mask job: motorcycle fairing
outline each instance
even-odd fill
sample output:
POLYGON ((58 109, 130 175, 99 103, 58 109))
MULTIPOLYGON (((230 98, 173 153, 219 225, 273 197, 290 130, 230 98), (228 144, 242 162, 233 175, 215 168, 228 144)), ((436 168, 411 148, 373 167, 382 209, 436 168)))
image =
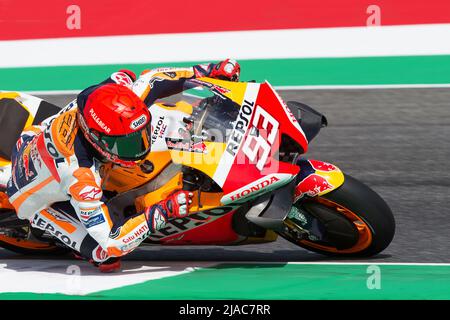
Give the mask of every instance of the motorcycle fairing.
POLYGON ((175 163, 197 169, 212 178, 223 189, 225 196, 221 204, 228 204, 241 197, 240 194, 244 193, 244 198, 271 191, 291 181, 298 172, 297 166, 276 160, 274 156, 279 148, 282 135, 286 134, 296 141, 306 152, 308 143, 302 130, 294 116, 269 84, 232 82, 206 78, 202 78, 189 82, 187 86, 201 86, 209 90, 222 99, 234 101, 224 106, 230 108, 239 108, 239 113, 227 141, 214 142, 210 141, 201 141, 192 148, 176 131, 182 127, 180 116, 173 122, 179 125, 163 125, 169 127, 162 136, 159 131, 157 122, 163 118, 163 122, 170 120, 169 111, 156 112, 161 109, 161 105, 155 103, 153 130, 156 134, 154 151, 162 152, 166 149, 170 149, 171 160, 175 163), (265 144, 265 148, 254 147, 254 143, 265 144), (166 139, 167 147, 161 143, 162 137, 166 139), (246 172, 245 177, 239 174, 244 171, 246 172))
POLYGON ((233 216, 237 209, 235 206, 225 206, 212 209, 203 210, 193 214, 188 217, 173 219, 167 223, 165 227, 151 234, 145 242, 148 243, 170 245, 228 245, 236 242, 245 240, 247 238, 237 234, 231 227, 233 216))
POLYGON ((246 198, 253 197, 280 187, 290 182, 300 169, 295 165, 279 161, 274 156, 279 149, 282 136, 287 135, 297 142, 301 149, 306 152, 308 145, 306 137, 294 116, 267 82, 262 84, 254 83, 248 83, 241 105, 240 111, 232 132, 227 142, 226 148, 220 160, 213 178, 223 189, 224 194, 223 203, 231 203, 244 197, 246 198))

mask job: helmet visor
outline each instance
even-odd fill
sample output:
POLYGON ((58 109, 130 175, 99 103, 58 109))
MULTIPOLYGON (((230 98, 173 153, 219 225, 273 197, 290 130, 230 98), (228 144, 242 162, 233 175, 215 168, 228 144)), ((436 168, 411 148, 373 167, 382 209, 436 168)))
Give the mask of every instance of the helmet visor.
POLYGON ((121 136, 111 136, 101 135, 100 138, 101 143, 104 150, 116 156, 121 159, 126 160, 139 160, 146 156, 150 150, 151 146, 150 142, 151 132, 151 127, 150 123, 139 131, 134 132, 130 134, 121 136))

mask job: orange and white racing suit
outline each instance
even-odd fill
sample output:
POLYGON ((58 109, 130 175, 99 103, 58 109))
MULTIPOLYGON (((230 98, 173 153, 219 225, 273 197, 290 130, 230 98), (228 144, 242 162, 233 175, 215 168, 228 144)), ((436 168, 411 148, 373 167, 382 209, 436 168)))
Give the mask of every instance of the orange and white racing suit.
MULTIPOLYGON (((123 213, 112 211, 102 190, 102 179, 99 172, 102 163, 96 158, 95 154, 78 129, 76 114, 78 106, 99 85, 88 88, 79 94, 77 98, 55 115, 45 120, 38 126, 26 128, 17 142, 12 155, 12 174, 7 186, 7 191, 10 201, 15 208, 19 218, 28 219, 33 227, 49 233, 86 258, 100 263, 111 257, 119 257, 131 252, 153 231, 162 228, 168 219, 160 206, 155 205, 150 211, 138 213, 131 217, 125 219, 123 213)), ((144 71, 137 80, 132 72, 125 70, 114 73, 100 85, 113 82, 129 87, 150 107, 156 99, 168 96, 181 91, 185 80, 196 76, 198 65, 190 68, 166 68, 144 71)))

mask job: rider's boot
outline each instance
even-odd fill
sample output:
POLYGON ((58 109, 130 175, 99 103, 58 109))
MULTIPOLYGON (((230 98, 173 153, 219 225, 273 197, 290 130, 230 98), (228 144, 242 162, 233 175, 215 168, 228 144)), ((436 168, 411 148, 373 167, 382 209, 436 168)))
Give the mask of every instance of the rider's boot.
POLYGON ((97 262, 92 259, 88 259, 82 256, 82 254, 74 250, 72 252, 73 257, 78 260, 83 260, 88 261, 94 266, 98 268, 100 272, 105 273, 109 273, 119 271, 121 270, 121 264, 120 257, 112 257, 103 262, 97 262))
POLYGON ((107 260, 103 262, 99 263, 92 260, 88 261, 92 264, 98 268, 100 272, 105 273, 109 273, 116 272, 121 270, 121 258, 119 257, 112 257, 107 260))
POLYGON ((116 272, 121 270, 121 261, 120 257, 113 257, 115 258, 111 258, 104 262, 99 265, 98 267, 101 273, 109 273, 116 272))

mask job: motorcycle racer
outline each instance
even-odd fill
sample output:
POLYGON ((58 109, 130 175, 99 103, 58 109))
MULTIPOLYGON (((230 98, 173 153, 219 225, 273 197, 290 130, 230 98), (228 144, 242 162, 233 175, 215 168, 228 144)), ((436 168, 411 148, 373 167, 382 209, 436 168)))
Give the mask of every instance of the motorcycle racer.
POLYGON ((151 151, 151 106, 156 99, 163 98, 182 91, 185 80, 204 76, 235 81, 239 80, 240 66, 236 61, 228 59, 216 64, 196 65, 190 68, 163 68, 144 71, 138 79, 130 70, 120 70, 101 83, 83 90, 76 99, 54 116, 43 121, 40 125, 26 128, 22 133, 12 153, 11 176, 7 183, 7 194, 19 218, 29 220, 32 227, 51 234, 86 259, 99 266, 101 271, 113 271, 120 268, 120 258, 132 251, 151 233, 162 228, 170 218, 187 216, 192 194, 182 190, 175 190, 165 199, 128 218, 108 207, 108 200, 102 190, 101 165, 109 162, 126 167, 134 166, 151 151))

